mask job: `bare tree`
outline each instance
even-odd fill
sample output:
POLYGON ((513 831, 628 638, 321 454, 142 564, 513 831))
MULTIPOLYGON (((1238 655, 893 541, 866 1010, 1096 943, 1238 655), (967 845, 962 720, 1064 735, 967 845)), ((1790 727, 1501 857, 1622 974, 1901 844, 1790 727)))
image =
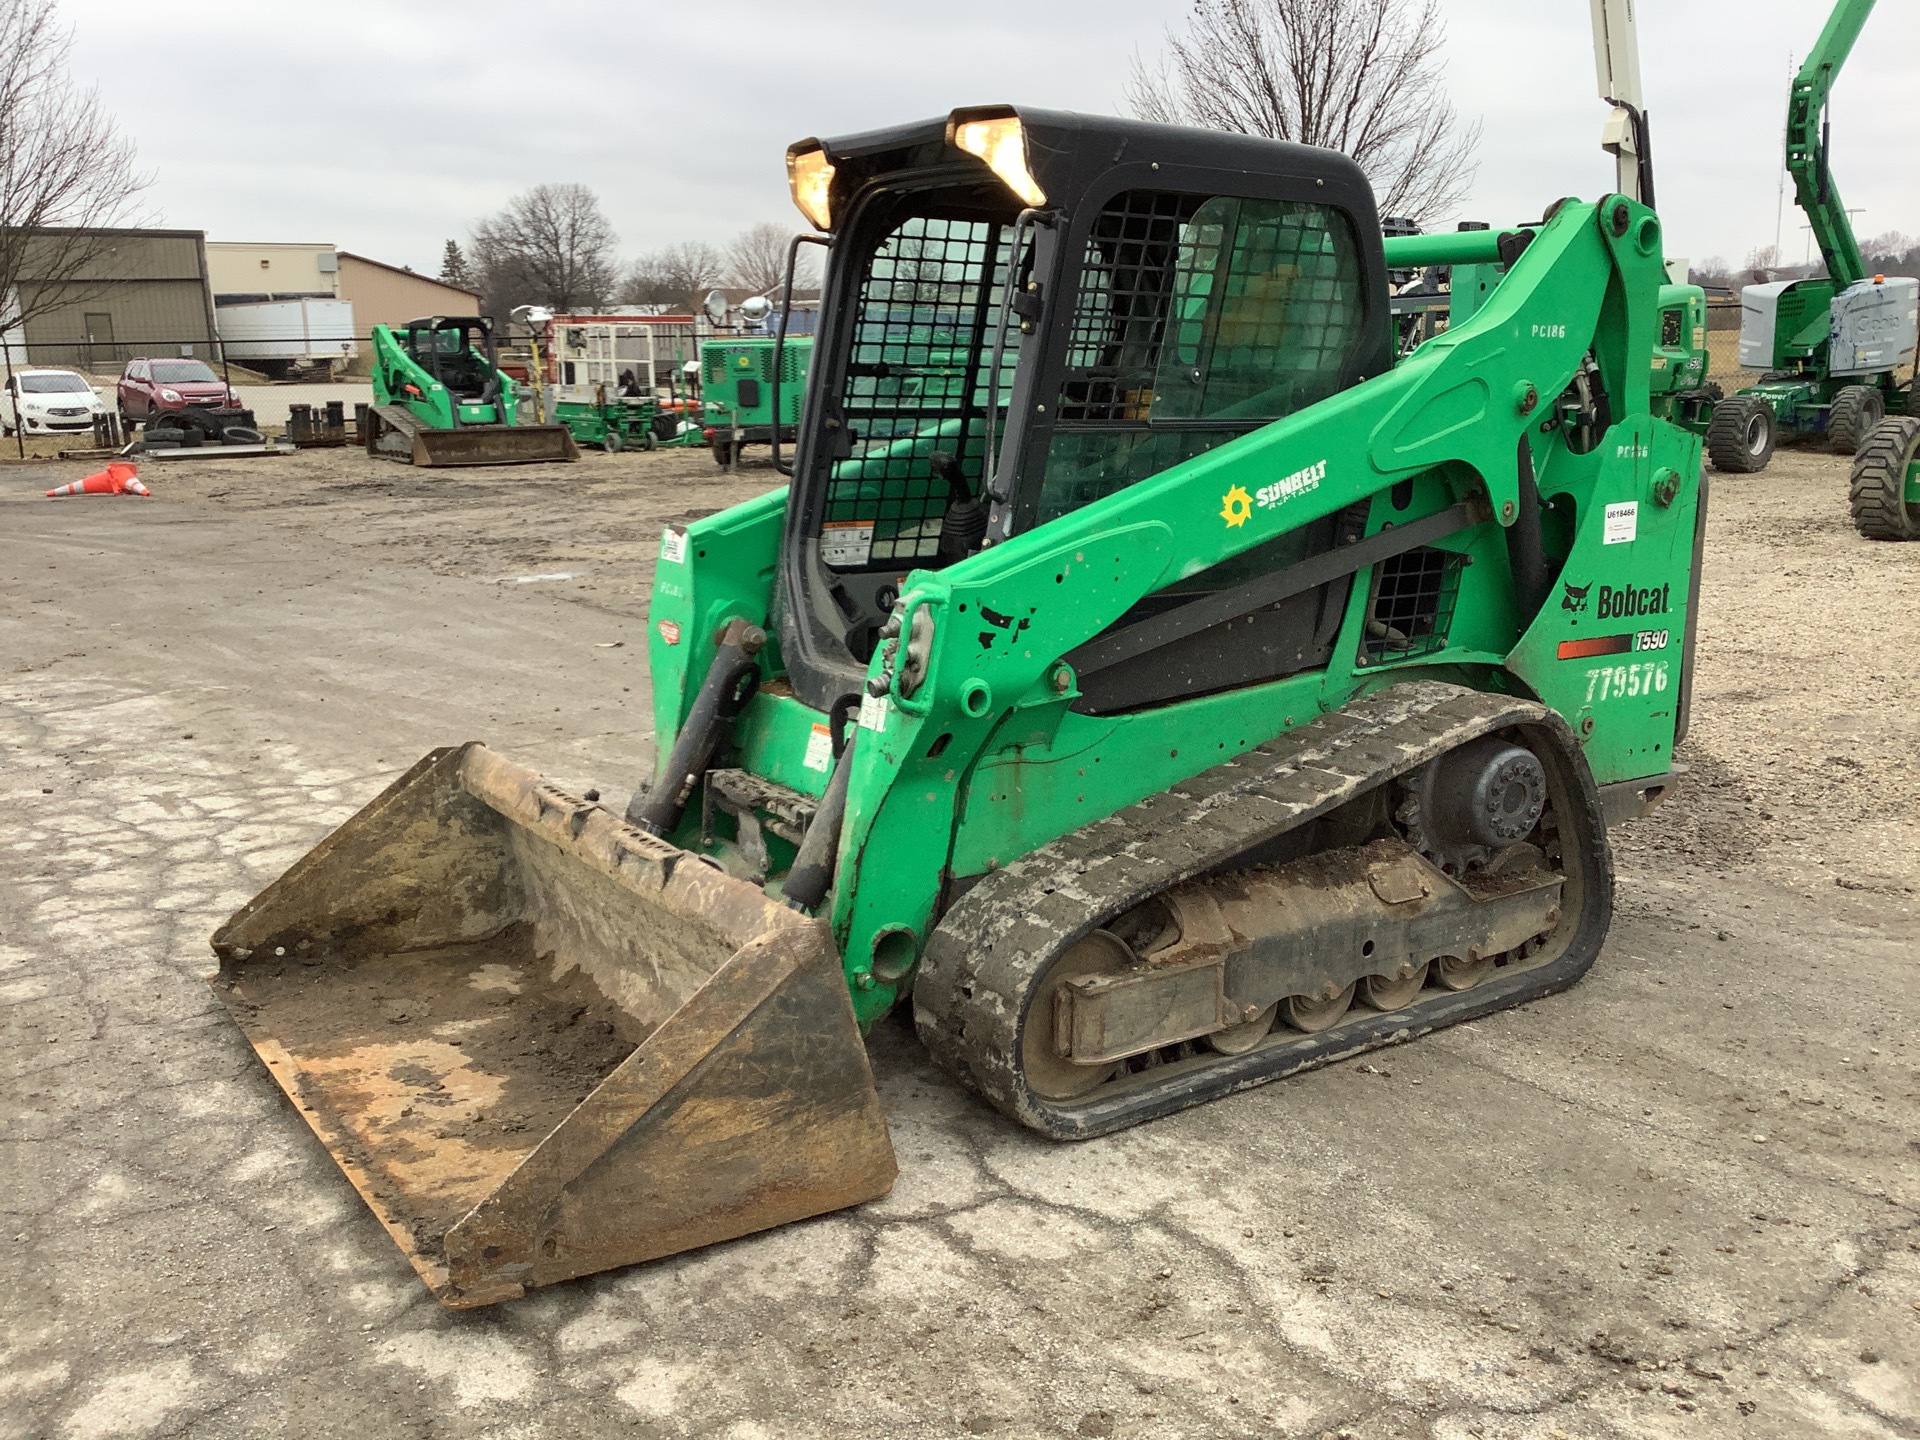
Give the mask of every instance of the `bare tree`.
POLYGON ((621 285, 619 298, 622 304, 662 305, 691 308, 697 305, 708 290, 721 283, 726 271, 726 262, 718 248, 704 242, 681 242, 641 256, 633 263, 621 285))
POLYGON ((1720 256, 1711 256, 1691 264, 1689 270, 1689 283, 1711 289, 1738 289, 1738 282, 1726 260, 1720 256))
POLYGON ((1743 266, 1748 283, 1765 283, 1771 279, 1771 272, 1779 268, 1782 262, 1778 246, 1767 245, 1750 249, 1743 266))
POLYGON ((885 242, 875 261, 874 275, 892 281, 891 292, 895 300, 907 303, 939 303, 950 298, 945 292, 952 288, 950 268, 937 246, 929 246, 923 234, 910 232, 911 221, 908 233, 898 233, 885 242))
POLYGON ((469 256, 477 268, 487 313, 499 316, 526 302, 562 312, 598 308, 607 304, 615 287, 614 232, 591 189, 581 184, 542 184, 512 198, 501 212, 474 225, 469 256))
POLYGON ((1869 269, 1875 273, 1908 276, 1920 273, 1915 267, 1920 264, 1920 240, 1896 229, 1876 236, 1862 243, 1862 252, 1869 269))
POLYGON ((133 200, 150 181, 136 171, 134 148, 103 110, 97 90, 77 90, 66 69, 72 33, 59 24, 54 0, 0 0, 0 349, 11 372, 14 337, 24 340, 25 327, 48 313, 85 303, 118 276, 120 236, 110 232, 138 221, 133 200))
MULTIPOLYGON (((791 230, 772 223, 761 223, 740 232, 727 248, 727 277, 730 284, 759 293, 773 292, 784 283, 791 230)), ((813 285, 812 247, 803 247, 798 260, 795 281, 797 287, 813 285)))
POLYGON ((1182 33, 1168 32, 1165 52, 1152 67, 1136 57, 1126 92, 1128 105, 1139 118, 1255 135, 1336 149, 1348 154, 1369 176, 1382 214, 1430 222, 1448 217, 1463 199, 1476 173, 1480 125, 1461 125, 1443 85, 1445 31, 1437 0, 1196 0, 1182 33))

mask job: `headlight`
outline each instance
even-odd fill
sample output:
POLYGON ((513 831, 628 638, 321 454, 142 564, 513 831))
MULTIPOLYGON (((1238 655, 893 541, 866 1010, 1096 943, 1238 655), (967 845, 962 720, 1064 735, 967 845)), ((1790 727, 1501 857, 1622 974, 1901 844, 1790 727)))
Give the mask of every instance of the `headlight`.
POLYGON ((163 388, 159 393, 162 400, 169 403, 180 403, 182 398, 180 394, 175 390, 163 388))
POLYGON ((836 169, 816 142, 802 142, 788 149, 787 164, 791 193, 795 204, 809 223, 822 232, 831 232, 831 187, 836 169))
POLYGON ((1033 178, 1028 163, 1022 122, 1016 115, 996 118, 968 120, 954 124, 952 141, 956 147, 984 160, 992 171, 1031 209, 1046 204, 1046 196, 1033 178))

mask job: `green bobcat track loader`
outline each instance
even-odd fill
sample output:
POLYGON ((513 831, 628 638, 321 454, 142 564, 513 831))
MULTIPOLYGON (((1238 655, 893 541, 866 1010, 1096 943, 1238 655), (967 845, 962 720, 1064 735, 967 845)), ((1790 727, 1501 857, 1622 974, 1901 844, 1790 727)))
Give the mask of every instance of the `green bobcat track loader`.
POLYGON ((1672 785, 1687 713, 1704 504, 1699 437, 1650 408, 1664 271, 1660 220, 1629 194, 1555 202, 1544 219, 1498 231, 1384 240, 1368 182, 1341 155, 1258 139, 1000 105, 790 149, 794 197, 831 246, 790 487, 665 532, 649 618, 658 764, 622 815, 473 743, 432 753, 218 931, 218 993, 439 1299, 466 1307, 881 1196, 896 1171, 861 1032, 903 1004, 940 1066, 1015 1122, 1059 1140, 1095 1136, 1565 989, 1596 961, 1613 913, 1608 824, 1645 813, 1672 785), (1500 263, 1505 271, 1477 312, 1395 362, 1387 267, 1500 263))
POLYGON ((399 329, 373 325, 373 403, 363 441, 369 456, 400 460, 419 466, 465 466, 575 460, 580 452, 564 425, 525 425, 518 421, 515 383, 498 368, 492 326, 484 317, 433 317, 414 320, 399 329))

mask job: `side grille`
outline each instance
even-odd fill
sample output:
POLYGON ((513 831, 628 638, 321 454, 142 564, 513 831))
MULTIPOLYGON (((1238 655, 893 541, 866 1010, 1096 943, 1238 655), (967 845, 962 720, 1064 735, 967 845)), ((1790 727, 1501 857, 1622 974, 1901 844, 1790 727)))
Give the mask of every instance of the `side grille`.
POLYGON ((1424 546, 1394 557, 1376 567, 1363 640, 1363 654, 1370 663, 1385 663, 1430 655, 1446 647, 1457 600, 1464 557, 1454 552, 1424 546))

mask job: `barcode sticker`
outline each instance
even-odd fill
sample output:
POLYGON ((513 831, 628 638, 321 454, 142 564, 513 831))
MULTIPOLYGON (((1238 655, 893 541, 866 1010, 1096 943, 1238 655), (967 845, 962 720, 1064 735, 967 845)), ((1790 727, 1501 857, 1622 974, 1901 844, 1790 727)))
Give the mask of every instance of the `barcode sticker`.
POLYGON ((1603 543, 1608 545, 1634 542, 1637 537, 1637 502, 1625 502, 1606 505, 1604 513, 1603 543))
POLYGON ((832 753, 831 732, 828 725, 821 723, 813 723, 803 761, 805 768, 824 773, 829 772, 832 764, 832 753))
POLYGON ((822 559, 826 564, 836 566, 861 566, 867 564, 871 553, 874 527, 871 521, 828 521, 823 524, 821 544, 822 559))

